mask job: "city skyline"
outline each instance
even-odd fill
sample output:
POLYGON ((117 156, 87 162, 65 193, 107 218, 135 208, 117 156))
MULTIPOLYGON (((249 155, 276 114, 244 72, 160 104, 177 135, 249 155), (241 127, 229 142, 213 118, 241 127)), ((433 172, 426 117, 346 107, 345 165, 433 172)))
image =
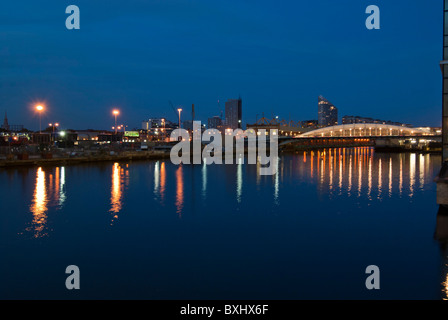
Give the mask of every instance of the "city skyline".
POLYGON ((263 113, 296 120, 315 119, 315 97, 321 94, 331 100, 345 114, 361 114, 367 117, 397 120, 419 126, 440 126, 440 47, 442 43, 440 8, 425 6, 424 1, 381 3, 382 25, 380 30, 366 30, 365 25, 365 5, 352 0, 344 6, 325 0, 305 5, 289 1, 285 7, 274 6, 270 1, 257 2, 257 6, 230 0, 226 5, 204 1, 126 2, 109 1, 106 10, 101 2, 77 1, 81 14, 81 30, 66 30, 65 25, 65 7, 54 1, 46 1, 46 6, 25 1, 4 4, 0 16, 3 23, 0 66, 3 71, 0 77, 1 112, 7 111, 11 121, 35 129, 37 116, 30 107, 38 101, 47 104, 46 122, 57 121, 71 128, 107 128, 114 122, 109 110, 116 107, 122 110, 121 121, 137 126, 146 117, 175 118, 168 102, 186 106, 196 105, 196 118, 204 121, 220 112, 217 102, 240 95, 245 101, 243 123, 252 123, 263 113), (395 17, 419 15, 419 19, 407 25, 395 17))

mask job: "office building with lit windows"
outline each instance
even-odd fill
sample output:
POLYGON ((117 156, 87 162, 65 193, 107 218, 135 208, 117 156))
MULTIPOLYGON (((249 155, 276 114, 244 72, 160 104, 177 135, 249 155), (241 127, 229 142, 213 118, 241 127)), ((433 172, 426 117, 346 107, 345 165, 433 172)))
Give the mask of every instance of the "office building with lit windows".
POLYGON ((318 99, 318 123, 320 127, 332 126, 338 124, 338 109, 331 103, 328 100, 321 96, 319 96, 318 99))
POLYGON ((238 99, 228 99, 225 103, 225 121, 227 128, 234 129, 242 128, 242 99, 240 98, 238 99))

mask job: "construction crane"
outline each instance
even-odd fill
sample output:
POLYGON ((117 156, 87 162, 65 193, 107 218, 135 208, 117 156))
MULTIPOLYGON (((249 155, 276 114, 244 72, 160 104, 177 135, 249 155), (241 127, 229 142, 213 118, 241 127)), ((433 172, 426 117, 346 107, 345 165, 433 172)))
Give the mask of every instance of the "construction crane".
POLYGON ((169 100, 169 103, 174 112, 177 118, 178 115, 178 112, 174 107, 173 103, 169 100))
POLYGON ((218 110, 220 110, 220 117, 222 120, 223 116, 223 112, 220 105, 220 101, 219 98, 217 102, 218 104, 218 110))

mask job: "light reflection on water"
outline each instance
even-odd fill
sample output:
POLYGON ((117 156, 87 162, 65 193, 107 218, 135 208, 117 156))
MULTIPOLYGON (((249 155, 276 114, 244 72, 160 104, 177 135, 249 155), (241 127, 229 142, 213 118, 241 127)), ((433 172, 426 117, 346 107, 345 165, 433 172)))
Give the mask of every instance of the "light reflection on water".
MULTIPOLYGON (((316 159, 311 151, 309 167, 310 178, 314 180, 315 176, 313 168, 317 165, 318 171, 318 175, 317 180, 319 189, 322 193, 327 194, 331 197, 336 194, 346 194, 349 196, 355 195, 359 198, 365 196, 368 200, 372 200, 371 196, 374 192, 378 201, 386 197, 390 198, 397 194, 395 190, 398 190, 398 195, 402 197, 403 189, 403 184, 407 186, 405 193, 410 198, 414 197, 415 188, 424 189, 426 184, 432 180, 436 173, 430 170, 429 154, 423 154, 419 155, 413 154, 377 154, 374 158, 374 150, 368 147, 364 148, 360 148, 349 149, 343 148, 338 150, 318 152, 316 159), (403 161, 406 161, 407 172, 403 168, 403 161), (342 150, 342 154, 338 153, 342 150)), ((302 160, 306 165, 307 161, 305 153, 302 160)))
MULTIPOLYGON (((278 204, 281 198, 281 182, 286 176, 290 178, 307 179, 315 182, 319 193, 331 197, 343 195, 350 197, 364 198, 368 201, 379 200, 385 197, 402 196, 413 197, 416 188, 424 189, 426 184, 431 181, 435 175, 430 166, 430 154, 381 154, 374 156, 374 149, 366 147, 349 149, 345 148, 332 149, 304 152, 288 158, 280 157, 272 161, 278 173, 272 176, 272 194, 274 203, 278 204)), ((33 215, 33 222, 35 237, 40 237, 48 234, 44 231, 47 219, 48 207, 63 207, 66 200, 66 167, 57 167, 48 172, 39 167, 36 172, 35 187, 30 211, 33 215)), ((109 210, 112 214, 111 224, 118 219, 118 214, 122 211, 127 189, 130 183, 130 173, 129 164, 124 165, 117 163, 113 163, 111 171, 110 204, 109 210)), ((244 171, 250 171, 253 167, 244 163, 244 159, 240 158, 236 160, 234 181, 236 202, 240 203, 244 200, 243 190, 251 184, 251 177, 244 171)), ((156 161, 153 167, 153 193, 160 200, 160 204, 164 204, 166 195, 167 175, 166 161, 156 161)), ((174 179, 176 188, 175 193, 175 205, 177 215, 182 216, 184 208, 185 187, 184 164, 177 167, 170 167, 175 173, 174 179)), ((200 170, 202 185, 202 197, 207 198, 208 174, 208 166, 205 158, 200 170)), ((264 177, 260 175, 260 164, 255 165, 256 177, 254 183, 258 186, 263 186, 264 177)), ((231 178, 228 183, 233 183, 231 178)))
POLYGON ((124 198, 124 193, 125 189, 129 186, 129 176, 128 163, 124 168, 118 163, 114 163, 112 170, 112 176, 110 204, 110 211, 112 215, 111 224, 112 226, 115 221, 119 218, 118 213, 122 210, 124 198))
POLYGON ((46 226, 48 205, 46 182, 45 173, 42 168, 38 168, 36 175, 36 179, 35 188, 32 205, 31 204, 30 210, 33 215, 33 219, 31 223, 32 227, 27 229, 33 232, 34 237, 38 238, 48 235, 44 230, 46 226))
POLYGON ((183 206, 184 200, 184 183, 183 178, 184 180, 183 173, 183 165, 179 165, 176 171, 176 211, 179 217, 183 216, 182 215, 183 206))
MULTIPOLYGON (((95 198, 107 199, 103 214, 109 215, 111 227, 119 223, 120 213, 132 205, 131 197, 135 200, 135 194, 148 192, 155 201, 150 205, 164 207, 163 213, 167 215, 174 214, 180 218, 193 214, 194 209, 188 205, 195 196, 193 192, 194 174, 198 176, 198 195, 201 205, 207 207, 207 200, 215 198, 214 187, 217 183, 225 184, 225 192, 217 197, 222 201, 229 202, 234 201, 237 206, 243 206, 260 200, 258 192, 263 191, 263 201, 271 201, 274 210, 292 201, 307 201, 298 193, 295 200, 291 198, 291 190, 285 189, 301 183, 314 190, 323 202, 339 199, 351 199, 352 203, 360 203, 364 206, 385 201, 389 199, 411 202, 424 191, 433 188, 433 179, 438 172, 440 157, 423 154, 398 153, 394 154, 376 154, 372 148, 338 148, 303 152, 293 155, 281 156, 272 162, 277 168, 277 174, 271 177, 260 175, 260 164, 248 166, 246 159, 238 159, 234 166, 201 164, 194 167, 191 171, 189 165, 174 166, 168 159, 147 163, 114 164, 104 165, 106 178, 95 191, 95 198), (131 187, 138 179, 145 180, 149 190, 136 190, 131 187)), ((51 216, 56 210, 69 209, 67 204, 74 195, 67 191, 67 186, 71 186, 74 175, 72 167, 33 168, 33 189, 32 196, 27 203, 32 218, 28 220, 26 231, 34 238, 51 237, 52 230, 58 226, 52 224, 51 216)), ((446 271, 441 280, 442 292, 447 298, 448 278, 446 271)), ((141 207, 146 205, 144 194, 138 203, 141 207)), ((448 260, 448 254, 444 252, 444 259, 448 260)), ((427 201, 433 203, 436 198, 427 201)))
POLYGON ((26 228, 26 230, 32 233, 34 238, 39 238, 48 236, 47 223, 47 212, 50 207, 57 209, 61 209, 63 206, 66 198, 65 183, 65 167, 58 167, 54 168, 54 171, 48 172, 44 171, 42 167, 36 169, 36 176, 32 201, 30 207, 30 211, 33 217, 30 227, 26 228))

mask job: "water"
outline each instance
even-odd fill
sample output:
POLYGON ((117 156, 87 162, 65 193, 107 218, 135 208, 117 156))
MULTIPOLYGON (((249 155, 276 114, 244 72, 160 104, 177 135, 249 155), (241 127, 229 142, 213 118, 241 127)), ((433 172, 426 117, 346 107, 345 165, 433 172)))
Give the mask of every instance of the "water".
POLYGON ((174 165, 168 160, 141 162, 0 170, 0 228, 0 298, 5 299, 438 299, 445 298, 446 260, 447 255, 440 243, 434 239, 437 217, 436 186, 433 180, 440 168, 441 156, 413 154, 376 154, 369 148, 332 149, 281 156, 277 162, 278 174, 274 176, 259 176, 259 166, 246 164, 224 165, 174 165), (67 290, 65 268, 74 264, 80 268, 80 290, 67 290), (366 290, 367 265, 377 265, 380 269, 380 290, 366 290))

